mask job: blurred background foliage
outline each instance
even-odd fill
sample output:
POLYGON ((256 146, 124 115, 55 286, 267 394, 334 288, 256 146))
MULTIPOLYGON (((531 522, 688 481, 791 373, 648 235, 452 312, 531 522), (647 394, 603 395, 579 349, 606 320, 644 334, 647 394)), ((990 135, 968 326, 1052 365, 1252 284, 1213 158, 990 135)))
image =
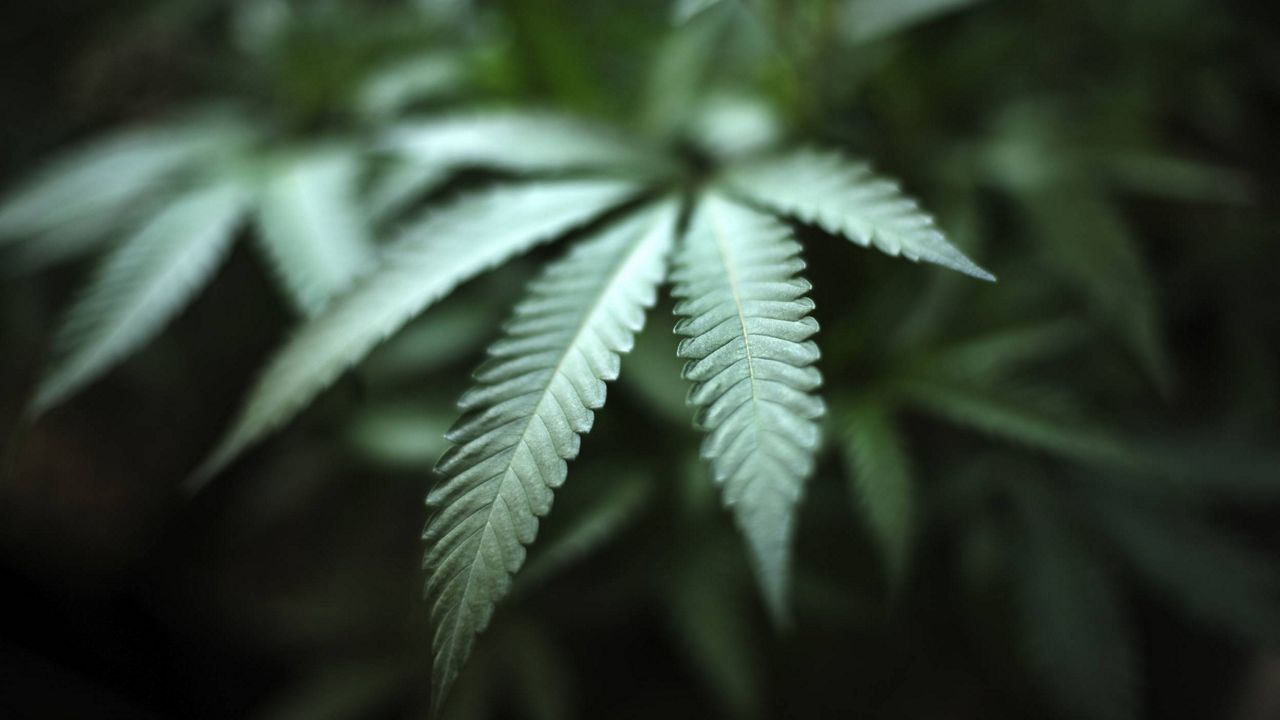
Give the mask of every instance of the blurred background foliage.
MULTIPOLYGON (((795 628, 780 635, 769 628, 737 537, 696 457, 696 435, 669 430, 689 421, 665 304, 654 313, 521 575, 454 694, 452 718, 632 717, 1265 718, 1280 717, 1280 589, 1276 513, 1280 501, 1280 304, 1275 122, 1280 115, 1280 23, 1266 4, 1172 0, 1055 2, 1031 0, 686 0, 364 0, 71 0, 6 3, 0 13, 3 185, 11 189, 49 154, 124 127, 145 128, 191 116, 222 118, 208 163, 262 165, 334 147, 354 165, 364 222, 377 237, 433 183, 404 175, 377 150, 376 131, 399 119, 464 108, 530 106, 578 114, 671 144, 696 165, 778 143, 833 145, 869 159, 921 197, 958 245, 1001 277, 995 286, 823 241, 805 242, 832 405, 822 459, 803 506, 797 552, 795 628)), ((244 244, 237 246, 209 289, 148 349, 36 424, 23 420, 55 318, 90 271, 79 254, 111 238, 114 219, 88 214, 43 255, 9 247, 0 256, 0 418, 6 443, 0 499, 0 570, 11 608, 0 622, 0 682, 8 717, 400 718, 426 713, 430 646, 420 596, 422 501, 460 390, 545 249, 462 290, 374 354, 293 426, 193 500, 177 487, 223 427, 256 368, 306 307, 291 308, 244 244)))

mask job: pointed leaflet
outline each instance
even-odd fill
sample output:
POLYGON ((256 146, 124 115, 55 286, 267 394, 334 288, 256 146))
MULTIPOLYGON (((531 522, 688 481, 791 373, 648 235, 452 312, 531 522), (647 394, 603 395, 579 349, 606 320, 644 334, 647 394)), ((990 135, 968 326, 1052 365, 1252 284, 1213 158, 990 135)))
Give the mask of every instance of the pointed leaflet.
POLYGON ((458 402, 465 414, 447 436, 457 445, 440 460, 437 470, 443 477, 427 498, 435 510, 425 530, 427 589, 433 628, 433 700, 438 709, 474 644, 475 636, 487 626, 497 602, 506 595, 538 528, 538 518, 550 511, 553 490, 565 482, 568 461, 578 455, 580 436, 592 428, 593 410, 604 406, 606 381, 617 378, 621 354, 629 350, 662 281, 675 223, 675 206, 668 204, 633 216, 576 247, 568 256, 547 269, 517 308, 503 338, 490 348, 488 361, 475 373, 476 384, 458 402))
POLYGON ((939 264, 984 280, 995 280, 993 276, 976 265, 949 243, 935 226, 932 217, 921 210, 916 202, 902 193, 897 184, 873 175, 868 165, 849 161, 836 153, 802 150, 769 159, 752 162, 731 170, 724 180, 728 186, 770 210, 816 225, 831 233, 841 235, 862 246, 873 245, 886 254, 939 264))
POLYGON ((21 185, 0 206, 0 245, 6 241, 37 240, 26 249, 28 263, 60 259, 90 246, 124 221, 142 200, 161 193, 166 177, 236 141, 235 129, 212 122, 200 122, 182 126, 141 128, 115 134, 61 156, 21 185))
POLYGON ((901 438, 888 408, 880 401, 869 399, 856 404, 848 411, 845 448, 851 479, 851 488, 859 502, 860 510, 883 554, 890 579, 895 585, 901 582, 905 573, 915 531, 915 489, 909 461, 904 451, 901 438))
POLYGON ((688 401, 700 407, 696 423, 708 433, 702 449, 750 547, 754 566, 770 609, 780 622, 786 618, 788 573, 793 517, 806 478, 812 471, 819 434, 817 419, 824 413, 823 401, 812 393, 821 385, 821 375, 813 365, 820 355, 816 344, 809 340, 819 327, 809 315, 814 303, 805 296, 811 285, 797 276, 805 265, 798 255, 801 247, 789 237, 789 231, 774 219, 712 194, 700 202, 677 260, 674 294, 681 299, 674 311, 685 318, 676 325, 676 332, 686 336, 677 352, 689 361, 683 375, 694 383, 688 401))
POLYGON ((895 386, 909 401, 936 416, 994 437, 1041 450, 1069 460, 1101 468, 1148 474, 1159 469, 1158 463, 1131 447, 1121 435, 1114 430, 1098 429, 1098 421, 1087 422, 1076 413, 1068 398, 1050 388, 1005 383, 1002 387, 924 379, 901 381, 895 386))
POLYGON ((280 162, 267 182, 260 205, 261 243, 299 310, 308 315, 315 315, 332 297, 345 289, 373 264, 374 254, 363 215, 355 197, 359 166, 353 153, 334 150, 316 152, 280 162))
POLYGON ((387 149, 409 160, 440 167, 476 166, 518 172, 560 171, 586 169, 649 169, 655 166, 654 153, 596 126, 548 113, 499 111, 471 114, 403 125, 390 131, 384 143, 387 149))
POLYGON ((1032 230, 1043 246, 1052 268, 1074 287, 1100 321, 1111 327, 1117 338, 1126 343, 1160 390, 1167 392, 1175 380, 1162 325, 1158 288, 1151 269, 1141 253, 1140 244, 1113 203, 1101 193, 1064 186, 1057 186, 1051 189, 1027 194, 1022 197, 1032 230))
POLYGON ((190 481, 196 487, 244 450, 303 409, 312 399, 383 340, 462 283, 524 251, 558 237, 620 203, 636 190, 631 184, 611 181, 563 181, 503 186, 453 202, 406 229, 399 241, 389 248, 380 267, 298 330, 266 367, 227 436, 190 481))
POLYGON ((199 191, 174 201, 109 256, 96 278, 70 310, 58 334, 56 345, 58 358, 42 382, 33 409, 40 413, 65 399, 152 338, 186 304, 212 274, 232 240, 234 227, 244 208, 245 195, 240 187, 226 184, 199 191))

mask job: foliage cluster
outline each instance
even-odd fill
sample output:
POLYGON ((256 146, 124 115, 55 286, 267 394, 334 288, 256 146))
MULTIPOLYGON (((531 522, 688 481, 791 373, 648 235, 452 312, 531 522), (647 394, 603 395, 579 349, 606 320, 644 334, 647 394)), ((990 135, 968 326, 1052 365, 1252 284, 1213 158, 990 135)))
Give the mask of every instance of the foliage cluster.
MULTIPOLYGON (((1252 73, 1271 51, 1245 9, 1217 13, 1193 1, 1073 5, 945 0, 685 0, 671 4, 549 0, 285 3, 166 3, 111 42, 144 53, 200 37, 199 56, 159 72, 156 108, 101 108, 113 126, 13 184, 0 213, 7 338, 43 337, 44 313, 75 288, 30 401, 9 403, 15 429, 5 505, 29 512, 31 478, 119 483, 118 473, 156 477, 120 491, 152 515, 122 552, 177 571, 139 591, 153 598, 214 587, 214 600, 175 605, 187 623, 209 616, 270 658, 299 657, 309 676, 261 711, 275 717, 410 715, 614 716, 620 706, 695 715, 702 702, 731 716, 869 714, 1120 719, 1224 708, 1223 696, 1175 687, 1181 674, 1223 672, 1210 657, 1246 664, 1280 640, 1280 569, 1264 550, 1277 493, 1278 311, 1263 189, 1273 160, 1254 151, 1263 104, 1278 94, 1274 76, 1252 73), (645 689, 690 687, 684 675, 590 665, 600 655, 656 664, 680 656, 706 696, 695 701, 645 689), (425 540, 426 604, 415 598, 416 501, 434 464, 425 540), (938 223, 899 187, 853 156, 890 168, 940 212, 938 223), (121 454, 114 470, 60 468, 49 459, 77 446, 90 468, 121 454), (1203 657, 1163 649, 1203 637, 1224 638, 1203 657), (274 282, 236 248, 238 239, 256 244, 274 282), (250 385, 238 412, 226 398, 250 385), (1235 34, 1252 40, 1214 55, 1235 34)), ((18 548, 37 522, 13 512, 4 534, 18 548)), ((39 357, 17 352, 11 378, 39 357)))

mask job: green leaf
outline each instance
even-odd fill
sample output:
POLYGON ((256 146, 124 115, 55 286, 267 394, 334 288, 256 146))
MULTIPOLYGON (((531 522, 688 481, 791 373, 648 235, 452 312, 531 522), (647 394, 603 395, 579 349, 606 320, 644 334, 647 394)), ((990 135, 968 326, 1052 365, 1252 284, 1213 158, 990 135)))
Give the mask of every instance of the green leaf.
POLYGON ((977 266, 948 242, 936 228, 932 217, 921 210, 916 202, 902 193, 896 183, 874 176, 867 164, 851 162, 834 152, 802 150, 783 155, 751 162, 730 170, 724 180, 726 185, 754 202, 775 212, 814 224, 831 233, 841 235, 860 245, 873 246, 889 255, 939 264, 983 280, 995 281, 994 276, 977 266))
MULTIPOLYGON (((652 50, 642 93, 637 99, 635 111, 647 133, 654 137, 672 137, 687 129, 703 101, 720 87, 741 79, 740 71, 754 64, 751 58, 755 50, 765 46, 772 49, 765 29, 754 15, 748 12, 741 2, 697 2, 700 6, 661 39, 652 50)), ((733 144, 737 139, 717 138, 733 144)))
POLYGON ((311 152, 282 162, 275 168, 264 189, 259 209, 261 228, 259 240, 298 309, 305 315, 315 316, 332 297, 347 289, 358 276, 371 268, 375 258, 365 219, 354 195, 360 167, 354 154, 343 149, 311 152))
POLYGON ((896 387, 914 404, 933 414, 955 423, 998 438, 1045 451, 1068 460, 1106 469, 1140 472, 1156 472, 1159 466, 1133 448, 1115 432, 1096 428, 1097 423, 1086 423, 1075 415, 1071 406, 1061 394, 1045 388, 1016 386, 995 388, 927 380, 912 380, 898 383, 896 387))
POLYGON ((766 716, 768 680, 761 627, 750 603, 749 577, 735 546, 714 540, 696 542, 674 560, 675 566, 663 594, 675 641, 688 659, 692 671, 700 677, 729 717, 748 719, 766 716))
POLYGON ((1034 323, 1001 329, 957 342, 931 353, 918 364, 912 374, 921 377, 933 377, 944 376, 967 382, 983 383, 993 381, 1029 363, 1057 358, 1087 335, 1087 327, 1076 319, 1065 319, 1057 321, 1034 323))
POLYGON ((1023 478, 1011 484, 1025 521, 1018 588, 1033 669, 1046 691, 1070 716, 1102 720, 1127 720, 1138 716, 1137 680, 1138 674, 1133 633, 1121 593, 1101 563, 1063 520, 1060 503, 1036 483, 1023 478))
POLYGON ((1163 591, 1163 595, 1182 606, 1188 615, 1233 634, 1248 644, 1273 643, 1280 639, 1280 580, 1273 560, 1189 517, 1159 513, 1136 502, 1110 494, 1093 498, 1093 515, 1127 558, 1136 573, 1163 591))
POLYGON ((701 408, 695 423, 707 433, 701 452, 711 463, 715 478, 748 541, 767 604, 778 623, 786 622, 788 611, 787 590, 794 515, 806 477, 812 472, 824 404, 814 393, 822 378, 815 365, 820 353, 810 338, 819 328, 809 313, 814 305, 805 295, 811 286, 797 274, 805 267, 788 229, 770 217, 712 194, 700 203, 678 258, 674 294, 681 299, 674 311, 684 317, 676 326, 676 333, 687 336, 678 349, 679 356, 690 360, 683 375, 694 383, 688 402, 701 408))
POLYGON ((146 201, 153 201, 166 190, 165 180, 183 168, 229 145, 236 136, 232 129, 212 122, 194 123, 185 126, 137 128, 112 135, 62 155, 14 190, 0 208, 0 243, 29 240, 24 263, 32 265, 63 259, 86 249, 108 237, 146 201))
POLYGON ((462 87, 465 74, 465 69, 460 58, 452 53, 428 53, 402 60, 373 74, 359 91, 358 105, 364 113, 376 119, 393 117, 417 102, 438 98, 454 93, 462 87))
POLYGON ((209 279, 233 240, 233 231, 245 208, 245 193, 241 187, 225 184, 198 191, 175 200, 109 256, 92 283, 84 291, 61 324, 56 340, 56 359, 41 384, 32 409, 41 414, 79 390, 153 338, 175 316, 209 279))
POLYGON ((761 99, 737 93, 718 92, 701 98, 686 130, 692 140, 715 158, 730 159, 756 154, 777 144, 782 134, 781 120, 770 106, 761 99))
POLYGON ((548 113, 507 111, 493 111, 404 124, 389 131, 384 142, 386 148, 404 159, 436 167, 481 167, 522 173, 581 170, 653 169, 659 155, 603 128, 576 120, 548 113))
POLYGON ((915 534, 916 518, 915 482, 902 440, 888 409, 878 400, 865 400, 854 405, 847 413, 845 455, 850 475, 851 492, 858 501, 859 510, 872 530, 872 534, 884 555, 884 561, 892 584, 898 587, 904 578, 915 534))
POLYGON ((864 42, 898 33, 920 23, 928 21, 946 13, 974 4, 977 0, 849 0, 845 6, 842 21, 846 36, 852 42, 864 42))
POLYGON ((624 201, 636 189, 632 184, 613 181, 562 181, 503 186, 464 198, 433 212, 407 229, 386 254, 380 267, 299 329, 267 365, 228 434, 188 483, 196 489, 253 443, 294 416, 347 369, 362 359, 370 350, 460 284, 534 246, 555 239, 624 201))
POLYGON ((675 205, 667 204, 636 214, 574 248, 567 257, 549 267, 518 306, 503 338, 489 348, 490 357, 475 374, 476 384, 458 402, 465 414, 447 436, 455 445, 436 466, 441 479, 427 499, 434 512, 424 532, 426 588, 434 631, 433 703, 437 711, 472 649, 476 635, 488 625, 497 602, 509 592, 513 575, 525 561, 525 546, 534 541, 540 518, 550 511, 553 492, 567 477, 566 461, 578 456, 581 435, 591 429, 594 413, 605 401, 605 381, 617 378, 621 354, 629 351, 665 273, 665 258, 675 232, 675 205))
POLYGON ((1050 189, 1027 194, 1023 199, 1031 224, 1053 266, 1088 304, 1092 313, 1126 344, 1158 387, 1167 393, 1173 381, 1173 372, 1164 337, 1156 284, 1124 219, 1106 197, 1088 190, 1057 186, 1050 189))

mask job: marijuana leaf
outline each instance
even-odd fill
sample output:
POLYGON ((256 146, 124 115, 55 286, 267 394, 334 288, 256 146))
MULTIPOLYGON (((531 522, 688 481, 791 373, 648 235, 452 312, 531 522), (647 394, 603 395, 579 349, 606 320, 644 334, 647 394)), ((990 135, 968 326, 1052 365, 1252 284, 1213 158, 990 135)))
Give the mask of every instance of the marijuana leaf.
POLYGON ((803 150, 776 157, 750 162, 730 171, 724 180, 728 187, 764 207, 818 226, 831 233, 841 235, 862 246, 873 245, 886 254, 939 264, 984 280, 995 281, 994 276, 976 265, 948 242, 935 227, 932 218, 921 210, 916 202, 903 194, 896 183, 875 177, 867 164, 849 162, 837 153, 803 150))
POLYGON ((851 489, 859 500, 860 510, 882 551, 890 579, 895 586, 901 583, 906 570, 916 525, 915 489, 909 461, 901 438, 888 409, 882 401, 871 399, 856 403, 847 414, 845 451, 851 478, 851 489))
POLYGON ((897 384, 898 388, 910 402, 942 418, 995 437, 1041 450, 1074 461, 1101 468, 1140 472, 1153 472, 1158 468, 1150 459, 1134 449, 1114 432, 1095 428, 1076 417, 1071 405, 1063 395, 1049 388, 1006 385, 1000 388, 926 380, 913 380, 897 384))
POLYGON ((241 188, 225 183, 181 197, 171 203, 107 258, 94 282, 90 284, 66 316, 57 338, 57 359, 42 382, 32 412, 40 414, 83 387, 127 355, 154 337, 206 282, 231 243, 235 226, 244 209, 245 197, 241 188))
POLYGON ((1190 517, 1169 513, 1162 514, 1131 499, 1108 493, 1092 497, 1092 516, 1127 558, 1134 571, 1153 585, 1161 588, 1190 615, 1247 641, 1275 642, 1280 636, 1280 612, 1276 611, 1280 590, 1280 578, 1271 559, 1190 517))
POLYGON ((733 509, 739 526, 748 539, 765 597, 776 619, 783 622, 788 614, 787 587, 793 516, 805 480, 813 468, 823 404, 813 392, 821 385, 821 375, 814 366, 820 351, 809 338, 819 329, 810 315, 809 283, 797 276, 805 266, 787 228, 772 218, 713 194, 701 201, 677 259, 674 294, 682 300, 674 310, 683 317, 675 331, 686 336, 677 352, 689 361, 683 375, 694 384, 688 400, 701 408, 696 423, 708 433, 701 453, 711 461, 716 481, 722 485, 724 503, 733 509))
POLYGON ((365 223, 355 197, 359 169, 356 154, 344 151, 315 151, 281 162, 269 178, 260 203, 260 240, 299 310, 308 315, 316 315, 331 298, 345 289, 374 263, 374 254, 365 223))
POLYGON ((140 206, 157 204, 163 182, 198 160, 224 149, 236 134, 234 128, 210 119, 166 126, 137 128, 108 136, 59 157, 25 183, 17 188, 0 208, 0 243, 24 241, 25 263, 29 266, 60 260, 89 249, 129 221, 140 206))
POLYGON ((524 564, 525 546, 534 541, 539 519, 551 509, 552 493, 567 477, 567 461, 578 456, 580 436, 591 429, 595 410, 605 405, 605 381, 617 378, 621 353, 629 351, 665 272, 665 256, 673 240, 676 216, 672 204, 639 213, 575 248, 566 258, 550 266, 517 308, 504 337, 490 348, 490 359, 475 373, 476 385, 458 401, 465 414, 447 436, 455 445, 436 466, 442 478, 427 499, 435 511, 422 535, 429 546, 424 561, 434 635, 433 696, 438 708, 471 651, 476 635, 488 625, 496 603, 510 590, 512 575, 524 564))
POLYGON ((522 173, 592 169, 597 170, 621 170, 653 169, 656 156, 651 150, 597 126, 548 113, 497 111, 408 123, 393 129, 386 135, 385 146, 389 151, 405 159, 436 167, 454 167, 475 166, 522 173))
POLYGON ((416 315, 474 276, 536 245, 557 238, 621 202, 636 191, 632 184, 616 181, 561 181, 504 186, 462 199, 427 216, 404 230, 400 239, 387 252, 379 268, 309 322, 303 325, 268 364, 224 439, 189 482, 196 488, 249 446, 296 414, 343 372, 416 315))

